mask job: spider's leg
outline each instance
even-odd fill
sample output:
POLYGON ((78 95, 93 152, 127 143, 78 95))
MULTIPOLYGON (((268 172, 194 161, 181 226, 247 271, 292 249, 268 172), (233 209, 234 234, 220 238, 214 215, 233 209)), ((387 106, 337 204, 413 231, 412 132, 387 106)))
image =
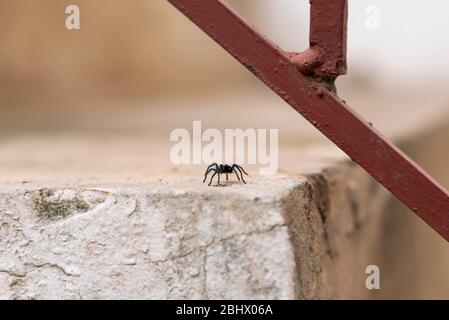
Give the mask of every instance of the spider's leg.
POLYGON ((207 177, 208 174, 213 171, 217 171, 213 168, 210 168, 210 170, 209 168, 205 174, 205 177, 203 181, 203 183, 206 181, 207 177))
POLYGON ((235 168, 235 167, 232 169, 234 174, 235 174, 238 179, 239 182, 240 180, 240 178, 235 168))
POLYGON ((226 181, 228 181, 228 173, 226 173, 226 181))
POLYGON ((212 169, 208 169, 205 173, 203 182, 204 184, 207 178, 207 176, 211 170, 212 169))
POLYGON ((207 175, 211 172, 216 170, 213 168, 209 169, 206 173, 205 178, 203 182, 204 183, 206 181, 207 175))
POLYGON ((240 166, 236 166, 236 168, 238 171, 239 173, 240 171, 241 178, 244 184, 246 184, 246 181, 244 180, 242 172, 240 168, 238 167, 240 166))
POLYGON ((214 163, 210 165, 209 165, 206 170, 205 176, 203 182, 204 184, 205 180, 206 182, 207 176, 213 168, 211 168, 215 165, 216 167, 217 165, 218 164, 214 163))
POLYGON ((216 174, 217 176, 217 173, 214 169, 215 172, 212 176, 208 185, 208 186, 212 186, 211 185, 213 181, 213 177, 214 178, 216 174))
POLYGON ((246 173, 244 174, 249 175, 244 169, 244 168, 238 165, 234 165, 239 169, 243 171, 243 173, 246 173))
POLYGON ((220 179, 221 173, 218 173, 218 181, 217 186, 221 185, 220 184, 220 179))
MULTIPOLYGON (((244 169, 241 166, 234 164, 232 167, 235 172, 238 178, 238 173, 240 173, 241 180, 246 184, 246 182, 243 177, 242 171, 240 171, 244 169)), ((239 180, 240 182, 240 179, 239 180)))

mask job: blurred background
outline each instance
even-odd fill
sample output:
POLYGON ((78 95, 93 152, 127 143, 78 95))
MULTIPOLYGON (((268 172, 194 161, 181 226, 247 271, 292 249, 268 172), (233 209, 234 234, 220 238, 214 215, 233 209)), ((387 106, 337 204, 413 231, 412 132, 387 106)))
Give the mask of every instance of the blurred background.
MULTIPOLYGON (((99 1, 78 0, 74 1, 50 0, 0 0, 0 124, 3 130, 59 127, 67 128, 81 122, 83 118, 101 117, 103 124, 114 115, 137 108, 147 108, 150 102, 175 96, 198 96, 213 91, 226 92, 231 87, 239 89, 258 86, 258 81, 165 1, 136 0, 132 2, 121 0, 99 1), (79 5, 81 12, 81 30, 70 31, 65 28, 65 8, 71 4, 79 5)), ((449 42, 444 40, 449 29, 449 20, 445 18, 449 3, 443 0, 422 1, 418 0, 350 0, 349 39, 348 52, 349 74, 340 80, 341 86, 380 85, 386 88, 409 90, 410 86, 435 95, 446 95, 445 85, 449 80, 449 42)), ((308 45, 309 4, 307 0, 229 0, 228 2, 261 31, 283 48, 290 51, 303 51, 308 45)))
MULTIPOLYGON (((281 142, 294 145, 321 142, 331 148, 335 147, 272 93, 215 43, 164 0, 116 0, 102 1, 80 0, 0 0, 0 175, 2 182, 40 180, 39 176, 59 173, 59 177, 67 177, 64 165, 69 164, 78 169, 70 173, 82 180, 81 171, 93 176, 101 171, 122 171, 126 167, 131 176, 134 168, 158 169, 159 162, 147 162, 147 154, 154 153, 149 141, 156 136, 163 137, 162 148, 169 146, 168 133, 175 128, 190 128, 192 120, 202 120, 206 126, 231 128, 238 127, 281 128, 281 142), (81 11, 81 30, 70 31, 65 28, 66 6, 77 4, 81 11), (117 165, 93 164, 88 158, 101 154, 104 158, 116 156, 117 165), (106 134, 106 138, 66 138, 69 133, 106 134), (131 132, 143 132, 141 136, 120 140, 131 132), (132 154, 141 155, 143 160, 135 160, 132 154), (62 154, 63 163, 53 160, 62 154), (84 167, 75 167, 85 160, 84 167)), ((421 164, 445 186, 449 187, 449 170, 446 165, 449 153, 445 155, 449 118, 449 40, 448 0, 350 0, 348 42, 348 75, 340 78, 337 83, 340 96, 421 164), (419 146, 409 147, 400 137, 410 137, 414 135, 422 137, 419 146)), ((395 271, 391 276, 401 278, 401 287, 390 288, 388 297, 449 297, 449 254, 447 244, 397 202, 392 200, 391 211, 400 212, 386 222, 388 227, 404 225, 405 234, 398 235, 406 245, 396 248, 387 264, 395 271), (407 269, 394 269, 401 256, 403 265, 411 264, 419 267, 423 277, 417 278, 407 274, 407 269)), ((302 51, 308 47, 309 0, 229 0, 228 3, 259 30, 287 51, 302 51)))

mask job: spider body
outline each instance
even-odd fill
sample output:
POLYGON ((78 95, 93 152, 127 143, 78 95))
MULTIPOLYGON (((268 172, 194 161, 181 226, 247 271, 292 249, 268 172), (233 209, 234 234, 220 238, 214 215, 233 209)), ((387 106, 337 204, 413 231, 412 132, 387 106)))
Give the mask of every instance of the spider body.
POLYGON ((213 172, 213 174, 210 179, 209 186, 211 185, 215 176, 218 175, 218 178, 217 187, 220 183, 220 177, 221 173, 226 175, 226 179, 228 182, 228 175, 234 173, 239 181, 241 181, 246 184, 246 183, 243 177, 243 173, 246 175, 248 175, 244 169, 241 166, 234 164, 231 166, 226 164, 222 164, 218 165, 217 163, 212 163, 206 170, 204 178, 203 183, 206 182, 209 173, 213 172), (240 178, 239 176, 240 173, 240 178))

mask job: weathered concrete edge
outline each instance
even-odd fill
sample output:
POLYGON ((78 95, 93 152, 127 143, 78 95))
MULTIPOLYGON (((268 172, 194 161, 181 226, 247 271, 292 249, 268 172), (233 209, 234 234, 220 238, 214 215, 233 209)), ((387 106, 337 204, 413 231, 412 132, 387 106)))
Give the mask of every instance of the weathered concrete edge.
POLYGON ((0 204, 2 232, 0 255, 0 294, 3 298, 36 299, 61 298, 75 299, 88 298, 98 299, 125 298, 163 299, 196 298, 237 298, 239 294, 249 298, 289 298, 293 296, 291 289, 293 264, 286 227, 281 215, 271 203, 252 199, 262 219, 254 219, 255 212, 238 194, 224 197, 217 192, 213 194, 178 192, 168 193, 144 188, 99 190, 90 188, 37 189, 3 190, 0 204), (265 265, 272 277, 262 274, 251 279, 251 272, 240 270, 242 264, 258 270, 258 266, 265 265), (235 276, 226 273, 222 266, 235 270, 235 276), (127 281, 114 281, 116 276, 128 277, 127 281), (270 254, 271 244, 278 244, 273 249, 270 254), (237 279, 232 286, 230 277, 237 279), (180 280, 172 280, 180 274, 180 280))
MULTIPOLYGON (((2 237, 2 245, 9 253, 3 250, 0 271, 4 279, 0 290, 7 291, 10 283, 20 281, 32 274, 31 281, 41 281, 48 269, 61 271, 56 277, 61 279, 59 286, 71 283, 73 291, 28 290, 26 282, 18 291, 1 294, 6 298, 155 298, 172 299, 181 298, 318 299, 346 296, 340 285, 344 280, 348 294, 358 285, 346 279, 353 268, 346 271, 341 267, 348 264, 358 265, 359 254, 351 248, 354 237, 360 236, 372 229, 375 216, 370 216, 373 211, 381 212, 384 197, 377 184, 356 166, 347 161, 343 161, 306 177, 283 177, 280 182, 282 192, 242 194, 226 188, 206 193, 202 190, 184 191, 179 187, 175 190, 152 188, 76 188, 72 189, 6 188, 1 191, 3 225, 14 234, 23 233, 23 237, 2 237), (108 272, 126 274, 126 265, 133 265, 153 273, 152 283, 159 285, 159 290, 148 290, 148 286, 131 290, 140 280, 139 272, 129 271, 135 278, 126 283, 129 288, 118 288, 107 280, 110 275, 94 271, 101 264, 115 264, 108 272), (190 260, 172 268, 182 274, 185 266, 198 266, 200 281, 187 280, 169 284, 164 277, 168 266, 184 259, 190 260), (43 248, 36 244, 29 252, 22 248, 58 235, 62 229, 67 237, 74 236, 73 229, 82 240, 67 243, 67 248, 59 246, 57 240, 48 242, 43 248), (116 257, 111 251, 123 252, 123 256, 130 255, 122 249, 131 247, 130 252, 140 246, 127 246, 121 239, 130 232, 130 241, 140 243, 144 248, 150 241, 146 254, 138 253, 137 257, 116 257), (94 254, 85 249, 91 242, 111 247, 103 256, 94 254), (67 198, 61 202, 45 201, 54 197, 55 193, 67 198), (268 270, 254 277, 250 268, 268 270), (12 203, 18 193, 23 195, 24 202, 12 203), (11 252, 18 253, 26 262, 21 264, 11 252), (95 291, 89 283, 96 283, 105 290, 95 291), (221 268, 228 265, 233 266, 235 275, 221 268), (73 258, 73 247, 83 253, 73 258), (9 216, 17 222, 5 222, 5 216, 9 216), (165 224, 159 228, 149 225, 161 222, 165 224), (164 243, 164 248, 153 247, 158 242, 164 243), (74 214, 66 214, 65 210, 81 211, 74 214), (154 236, 165 232, 167 237, 158 238, 154 236), (152 214, 159 214, 156 220, 149 219, 152 214), (349 249, 355 256, 349 256, 344 252, 349 249), (63 217, 51 217, 55 212, 63 217), (115 221, 111 227, 107 220, 115 221), (72 259, 68 264, 66 255, 72 259), (90 232, 83 231, 91 226, 90 232), (38 237, 44 233, 44 240, 38 237)), ((370 250, 366 240, 363 245, 365 250, 370 250)))

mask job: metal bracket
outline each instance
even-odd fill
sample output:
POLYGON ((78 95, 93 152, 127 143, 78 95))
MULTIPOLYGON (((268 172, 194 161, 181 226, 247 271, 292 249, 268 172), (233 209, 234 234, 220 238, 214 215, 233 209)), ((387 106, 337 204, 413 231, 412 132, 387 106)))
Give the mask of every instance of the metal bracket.
POLYGON ((305 52, 291 55, 292 62, 297 65, 299 69, 303 74, 314 77, 318 80, 334 81, 337 76, 346 74, 347 68, 346 60, 347 42, 347 27, 348 5, 347 0, 335 0, 331 1, 325 0, 311 0, 310 19, 310 48, 305 52))

